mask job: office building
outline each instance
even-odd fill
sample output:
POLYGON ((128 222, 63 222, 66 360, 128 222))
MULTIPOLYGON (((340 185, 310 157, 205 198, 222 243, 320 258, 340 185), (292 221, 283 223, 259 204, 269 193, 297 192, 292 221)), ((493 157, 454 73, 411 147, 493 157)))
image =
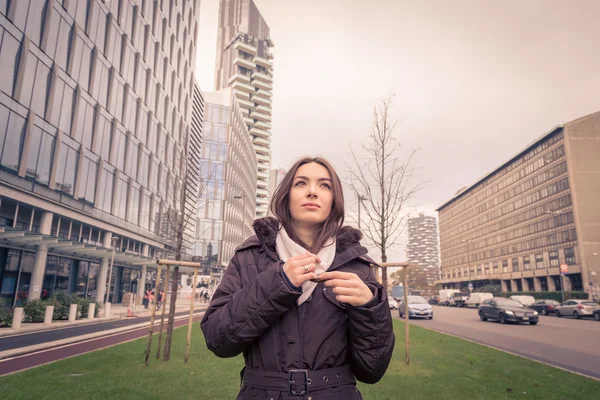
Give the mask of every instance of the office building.
POLYGON ((235 250, 243 241, 254 234, 252 224, 255 217, 255 208, 257 160, 242 112, 232 88, 228 88, 212 93, 205 93, 205 119, 200 174, 201 183, 196 240, 193 250, 194 260, 203 263, 202 275, 211 277, 210 286, 217 285, 224 269, 232 258, 235 250))
POLYGON ((215 79, 216 90, 231 87, 240 107, 254 146, 258 162, 256 200, 256 217, 263 217, 267 215, 269 202, 269 179, 271 160, 271 129, 273 70, 273 56, 270 50, 274 45, 270 37, 269 28, 253 0, 220 0, 215 79))
POLYGON ((600 271, 600 177, 600 113, 596 113, 557 127, 535 141, 499 167, 456 195, 438 209, 441 247, 442 276, 439 283, 445 286, 466 288, 470 281, 476 289, 486 284, 500 284, 502 291, 517 292, 560 291, 563 282, 565 291, 586 291, 593 296, 598 294, 597 275, 600 271), (561 279, 561 264, 565 271, 564 280, 561 279))
POLYGON ((169 212, 181 209, 182 179, 190 125, 199 12, 199 1, 75 0, 20 0, 0 2, 0 171, 0 294, 9 304, 18 305, 26 299, 36 299, 60 289, 102 302, 105 297, 108 275, 111 283, 109 301, 120 302, 122 294, 133 291, 141 299, 148 270, 158 255, 169 256, 175 248, 173 230, 168 221, 169 212), (107 271, 115 247, 114 270, 107 271))

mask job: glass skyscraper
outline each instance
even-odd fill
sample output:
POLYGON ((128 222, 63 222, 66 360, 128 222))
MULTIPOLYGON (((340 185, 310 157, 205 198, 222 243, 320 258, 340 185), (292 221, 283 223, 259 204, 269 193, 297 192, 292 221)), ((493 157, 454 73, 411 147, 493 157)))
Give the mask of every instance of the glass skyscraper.
POLYGON ((146 282, 146 267, 158 253, 168 254, 173 247, 173 234, 165 216, 174 209, 180 209, 185 166, 187 149, 198 148, 197 141, 188 140, 190 133, 195 58, 200 2, 179 0, 0 0, 0 296, 12 304, 45 296, 60 288, 100 301, 104 298, 112 246, 117 246, 110 294, 114 303, 126 292, 142 293, 146 282))

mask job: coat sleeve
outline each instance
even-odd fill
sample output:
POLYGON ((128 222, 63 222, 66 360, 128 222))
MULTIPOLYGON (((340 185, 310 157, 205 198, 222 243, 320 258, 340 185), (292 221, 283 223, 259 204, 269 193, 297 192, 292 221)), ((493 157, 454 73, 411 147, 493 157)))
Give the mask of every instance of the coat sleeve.
POLYGON ((291 290, 284 281, 280 273, 281 267, 279 263, 275 263, 260 273, 250 282, 242 284, 240 269, 240 263, 244 259, 243 252, 252 252, 251 248, 235 254, 220 283, 201 322, 201 327, 209 350, 219 357, 233 357, 241 353, 252 343, 265 332, 295 303, 300 294, 296 291, 291 290))
POLYGON ((359 381, 370 384, 376 383, 383 377, 390 363, 394 347, 395 339, 393 328, 392 319, 387 297, 382 286, 376 280, 370 270, 366 283, 376 295, 372 300, 363 306, 357 307, 347 306, 347 310, 349 325, 349 344, 347 361, 351 369, 359 381))

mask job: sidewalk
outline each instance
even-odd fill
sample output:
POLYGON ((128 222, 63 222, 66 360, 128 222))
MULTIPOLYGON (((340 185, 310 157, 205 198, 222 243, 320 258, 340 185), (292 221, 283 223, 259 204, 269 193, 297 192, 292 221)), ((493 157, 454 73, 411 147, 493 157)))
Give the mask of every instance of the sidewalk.
MULTIPOLYGON (((152 313, 151 305, 147 310, 141 305, 136 305, 132 311, 134 317, 127 317, 128 311, 128 306, 121 304, 111 304, 111 317, 103 317, 103 308, 100 312, 100 316, 93 319, 82 318, 72 322, 65 320, 54 321, 48 325, 41 323, 22 323, 21 329, 7 328, 0 328, 0 339, 12 336, 53 330, 79 326, 88 325, 123 319, 134 319, 137 317, 150 317, 152 313)), ((190 299, 178 299, 175 312, 189 311, 190 303, 190 299)), ((196 301, 194 307, 194 313, 200 308, 205 308, 208 304, 200 301, 196 301)), ((156 309, 155 319, 160 320, 162 309, 156 309)), ((165 312, 165 318, 169 315, 168 303, 165 312)))

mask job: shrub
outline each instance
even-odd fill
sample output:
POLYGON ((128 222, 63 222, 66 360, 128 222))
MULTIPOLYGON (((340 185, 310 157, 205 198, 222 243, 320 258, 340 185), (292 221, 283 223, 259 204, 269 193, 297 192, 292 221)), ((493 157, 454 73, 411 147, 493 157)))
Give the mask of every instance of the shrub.
POLYGON ((87 318, 88 316, 89 310, 89 306, 91 303, 91 301, 87 299, 79 299, 77 305, 78 303, 78 313, 80 316, 80 318, 87 318))
POLYGON ((10 308, 8 304, 6 304, 3 298, 0 298, 0 327, 5 326, 10 327, 12 324, 13 315, 13 311, 11 307, 10 308))
POLYGON ((98 317, 101 309, 102 308, 102 304, 97 302, 95 302, 96 306, 95 307, 95 317, 98 317))
POLYGON ((44 322, 45 310, 48 304, 46 301, 38 300, 34 300, 32 301, 27 301, 24 305, 24 316, 25 314, 24 320, 25 322, 36 323, 44 322))
POLYGON ((71 303, 71 295, 64 291, 60 290, 54 292, 51 297, 49 303, 55 307, 53 317, 54 320, 68 319, 69 312, 69 308, 71 303))

